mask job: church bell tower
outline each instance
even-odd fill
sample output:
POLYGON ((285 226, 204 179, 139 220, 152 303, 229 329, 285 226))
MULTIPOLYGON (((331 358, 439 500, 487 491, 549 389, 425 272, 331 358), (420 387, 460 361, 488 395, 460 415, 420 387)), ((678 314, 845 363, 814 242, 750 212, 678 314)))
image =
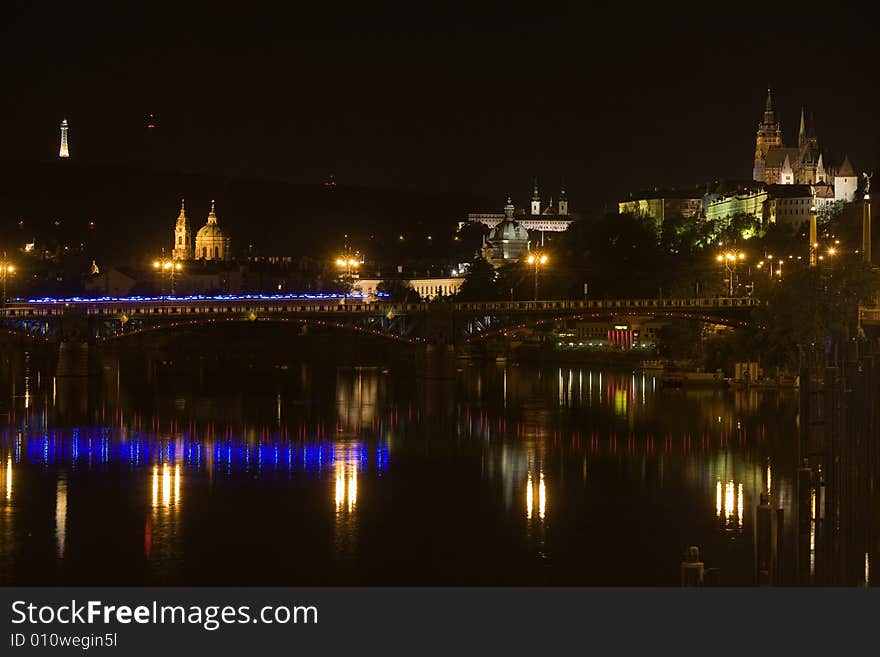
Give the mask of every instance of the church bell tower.
POLYGON ((537 178, 535 178, 533 185, 533 192, 531 202, 531 215, 541 215, 541 200, 538 185, 537 178))
POLYGON ((182 199, 180 213, 177 219, 174 232, 174 247, 172 253, 173 260, 190 260, 193 258, 192 237, 185 212, 185 203, 182 199))
POLYGON ((767 152, 772 148, 778 148, 782 147, 781 127, 775 116, 773 108, 771 92, 768 87, 763 119, 758 125, 756 137, 756 146, 753 173, 753 180, 763 182, 765 178, 765 161, 767 152))

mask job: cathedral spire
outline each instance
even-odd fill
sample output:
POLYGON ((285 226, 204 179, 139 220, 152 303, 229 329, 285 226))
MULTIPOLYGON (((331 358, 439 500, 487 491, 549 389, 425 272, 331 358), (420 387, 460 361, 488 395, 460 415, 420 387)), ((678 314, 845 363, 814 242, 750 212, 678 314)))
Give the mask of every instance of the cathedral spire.
POLYGON ((179 214, 178 218, 178 222, 185 222, 186 220, 185 207, 185 199, 181 199, 180 213, 179 214))
POLYGON ((765 112, 773 112, 772 101, 771 90, 768 86, 767 92, 767 96, 765 104, 765 112))
POLYGON ((215 210, 215 202, 212 198, 211 203, 211 208, 208 217, 208 224, 217 224, 217 218, 215 210))
POLYGON ((794 184, 794 175, 789 156, 786 154, 779 176, 779 184, 794 184))
POLYGON ((531 202, 531 215, 541 215, 541 200, 539 192, 538 181, 536 176, 533 183, 533 192, 531 202))
POLYGON ((799 147, 805 146, 807 142, 807 134, 805 122, 805 115, 803 105, 801 109, 799 133, 798 142, 799 147))

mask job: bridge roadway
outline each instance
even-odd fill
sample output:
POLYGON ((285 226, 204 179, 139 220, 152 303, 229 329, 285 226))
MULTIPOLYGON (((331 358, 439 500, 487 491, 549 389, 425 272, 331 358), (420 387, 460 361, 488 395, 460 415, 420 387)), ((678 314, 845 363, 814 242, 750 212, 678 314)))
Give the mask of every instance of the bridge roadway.
MULTIPOLYGON (((311 316, 343 316, 358 315, 383 316, 430 312, 438 307, 437 302, 398 303, 381 300, 327 296, 306 297, 289 295, 257 296, 176 297, 156 298, 87 298, 14 300, 0 310, 0 317, 7 319, 47 319, 74 313, 92 317, 110 318, 167 317, 243 314, 257 313, 261 316, 276 314, 311 316)), ((750 308, 760 305, 757 300, 747 297, 702 297, 694 298, 504 301, 456 302, 444 304, 446 310, 456 315, 551 313, 574 315, 597 310, 646 311, 669 310, 724 310, 750 308)))

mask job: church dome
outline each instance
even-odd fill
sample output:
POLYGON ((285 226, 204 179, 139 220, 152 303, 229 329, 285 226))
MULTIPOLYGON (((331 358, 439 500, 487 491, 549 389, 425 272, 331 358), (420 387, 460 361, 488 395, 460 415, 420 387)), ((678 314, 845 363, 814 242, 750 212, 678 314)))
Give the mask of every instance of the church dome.
POLYGON ((506 219, 498 224, 490 233, 488 239, 490 241, 528 241, 528 231, 515 221, 506 219))
POLYGON ((198 231, 196 237, 197 240, 224 240, 226 236, 225 232, 216 224, 209 223, 201 227, 198 231))
POLYGON ((229 260, 231 256, 230 249, 230 239, 218 225, 214 202, 212 199, 211 208, 206 224, 199 229, 196 235, 194 255, 196 259, 209 260, 229 260))

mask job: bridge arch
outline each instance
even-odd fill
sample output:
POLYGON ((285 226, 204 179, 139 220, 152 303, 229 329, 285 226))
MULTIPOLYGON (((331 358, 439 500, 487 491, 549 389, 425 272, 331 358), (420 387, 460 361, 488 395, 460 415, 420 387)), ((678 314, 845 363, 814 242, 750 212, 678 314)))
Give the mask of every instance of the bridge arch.
POLYGON ((660 319, 682 319, 695 322, 723 325, 733 328, 747 328, 763 330, 767 327, 756 323, 750 319, 735 318, 722 315, 708 314, 704 312, 672 309, 655 310, 647 308, 643 310, 598 310, 576 314, 565 314, 552 316, 517 318, 510 323, 504 324, 495 329, 486 330, 466 337, 464 342, 472 344, 495 337, 502 336, 511 331, 528 328, 535 328, 549 324, 570 320, 585 320, 611 318, 634 317, 660 319))
POLYGON ((289 317, 271 316, 267 317, 234 315, 225 317, 212 316, 208 317, 182 318, 178 320, 142 325, 129 330, 125 329, 96 338, 96 343, 118 343, 134 337, 146 335, 168 333, 227 326, 269 326, 314 327, 380 338, 400 344, 417 345, 426 342, 422 338, 401 336, 390 332, 364 326, 356 323, 311 317, 289 317))

